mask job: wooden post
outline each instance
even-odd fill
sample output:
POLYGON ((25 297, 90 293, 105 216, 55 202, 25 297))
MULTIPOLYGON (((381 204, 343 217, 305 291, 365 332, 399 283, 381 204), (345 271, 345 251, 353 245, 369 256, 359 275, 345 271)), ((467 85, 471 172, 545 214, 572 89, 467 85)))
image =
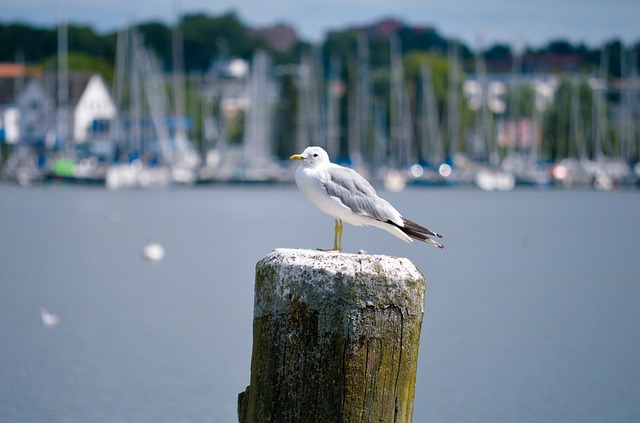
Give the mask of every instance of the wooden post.
POLYGON ((412 418, 419 340, 424 308, 425 279, 408 259, 387 256, 290 249, 277 249, 258 262, 256 269, 253 339, 250 386, 238 398, 239 423, 277 422, 281 423, 398 422, 411 422, 412 418))

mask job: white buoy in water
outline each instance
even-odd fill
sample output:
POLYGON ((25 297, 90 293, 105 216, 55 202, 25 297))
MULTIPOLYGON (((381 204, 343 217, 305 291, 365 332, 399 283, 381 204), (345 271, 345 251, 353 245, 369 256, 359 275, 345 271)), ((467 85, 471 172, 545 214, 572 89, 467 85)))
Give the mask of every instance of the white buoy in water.
POLYGON ((153 242, 145 246, 143 250, 143 254, 146 259, 152 261, 159 261, 164 258, 165 252, 163 246, 157 242, 153 242))
POLYGON ((59 316, 56 315, 48 312, 45 308, 41 308, 40 310, 41 320, 42 324, 47 327, 51 327, 56 325, 60 322, 59 316))

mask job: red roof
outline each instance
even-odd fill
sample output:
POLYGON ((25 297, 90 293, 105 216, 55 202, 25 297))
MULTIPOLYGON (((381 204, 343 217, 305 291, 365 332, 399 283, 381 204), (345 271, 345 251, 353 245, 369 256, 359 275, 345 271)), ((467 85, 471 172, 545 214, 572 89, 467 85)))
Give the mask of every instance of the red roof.
POLYGON ((42 70, 36 67, 15 63, 0 62, 0 77, 7 78, 23 76, 42 76, 42 70))

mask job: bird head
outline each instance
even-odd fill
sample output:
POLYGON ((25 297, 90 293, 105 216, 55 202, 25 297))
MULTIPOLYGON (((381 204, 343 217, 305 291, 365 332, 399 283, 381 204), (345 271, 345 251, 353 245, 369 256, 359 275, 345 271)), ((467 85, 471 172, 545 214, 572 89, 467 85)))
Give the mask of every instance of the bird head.
POLYGON ((314 166, 321 163, 329 163, 330 161, 328 155, 326 151, 320 147, 312 146, 313 147, 308 147, 300 154, 295 154, 290 157, 290 159, 303 161, 303 164, 306 165, 314 166))

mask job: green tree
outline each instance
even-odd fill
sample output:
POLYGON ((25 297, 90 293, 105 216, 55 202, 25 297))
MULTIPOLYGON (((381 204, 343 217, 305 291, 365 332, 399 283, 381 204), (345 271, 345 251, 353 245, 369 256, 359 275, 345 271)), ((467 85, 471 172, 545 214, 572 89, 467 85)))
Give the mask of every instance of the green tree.
POLYGON ((403 51, 408 52, 416 50, 421 51, 425 51, 441 55, 443 55, 447 52, 448 41, 432 28, 422 28, 416 29, 405 25, 399 29, 398 34, 403 51))
POLYGON ((35 28, 26 24, 16 23, 17 24, 0 25, 0 61, 15 61, 21 54, 23 59, 27 63, 36 63, 53 54, 57 51, 57 34, 55 30, 39 28, 35 28))
MULTIPOLYGON (((446 101, 447 91, 447 81, 449 69, 447 61, 441 57, 429 53, 419 52, 411 52, 404 57, 406 79, 409 81, 411 87, 415 88, 417 85, 416 81, 420 78, 420 73, 423 66, 429 66, 431 69, 434 89, 439 108, 442 109, 446 101)), ((410 89, 410 92, 415 92, 415 89, 410 89)))
POLYGON ((496 61, 508 61, 512 60, 512 53, 511 49, 508 45, 502 44, 495 44, 483 53, 484 58, 487 62, 496 61))
POLYGON ((212 17, 202 14, 183 15, 180 23, 183 35, 185 63, 187 71, 195 70, 204 71, 208 69, 213 59, 222 56, 238 56, 247 59, 251 58, 251 44, 247 28, 242 23, 234 13, 228 13, 218 17, 212 17))
POLYGON ((68 50, 80 52, 90 55, 99 57, 105 60, 111 59, 108 55, 109 51, 107 47, 107 38, 96 34, 92 28, 87 26, 68 25, 68 50))
MULTIPOLYGON (((86 53, 74 52, 69 52, 67 57, 69 72, 76 72, 99 73, 104 79, 109 85, 113 79, 113 72, 114 72, 112 64, 103 59, 97 58, 86 53)), ((42 62, 42 66, 46 69, 53 71, 58 67, 58 55, 55 55, 48 58, 42 62)))
POLYGON ((172 37, 170 28, 164 24, 156 21, 157 22, 147 22, 136 26, 136 30, 143 36, 143 41, 145 46, 153 50, 163 65, 167 70, 171 69, 173 61, 172 48, 172 37))

